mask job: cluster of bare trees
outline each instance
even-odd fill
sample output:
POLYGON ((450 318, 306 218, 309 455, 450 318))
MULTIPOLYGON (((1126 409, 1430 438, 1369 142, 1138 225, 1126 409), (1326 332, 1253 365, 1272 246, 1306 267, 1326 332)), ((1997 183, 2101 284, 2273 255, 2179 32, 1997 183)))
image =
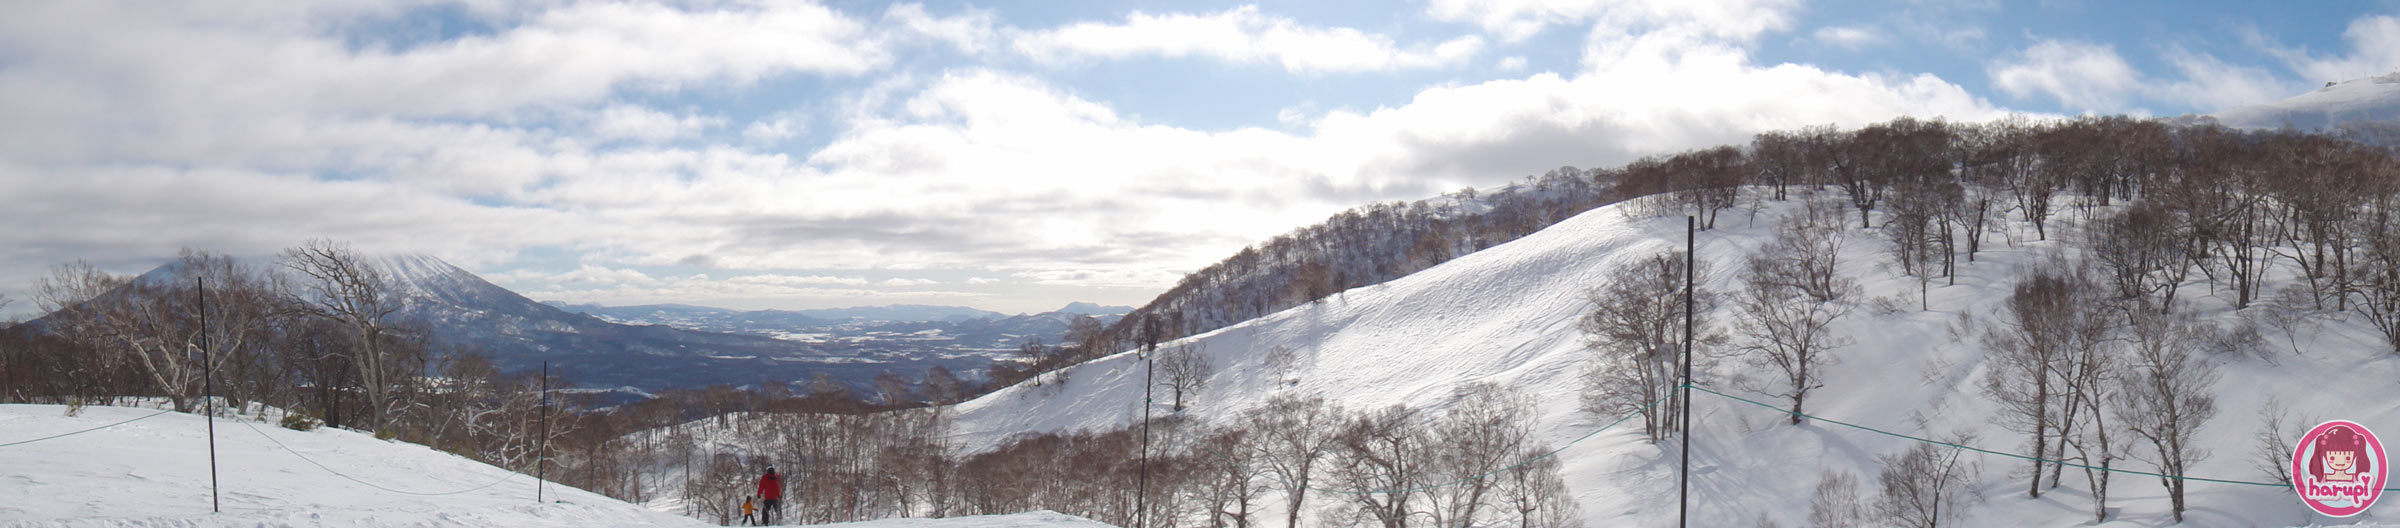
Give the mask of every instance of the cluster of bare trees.
MULTIPOLYGON (((1652 442, 1662 441, 1681 429, 1676 412, 1684 354, 1698 349, 1685 341, 1685 267, 1688 254, 1681 251, 1669 251, 1645 257, 1619 271, 1586 295, 1594 307, 1577 321, 1587 347, 1596 357, 1584 372, 1583 410, 1600 416, 1611 417, 1639 413, 1642 417, 1645 436, 1652 442)), ((1694 341, 1703 346, 1721 343, 1725 339, 1714 331, 1710 315, 1714 310, 1716 296, 1704 291, 1694 293, 1694 341)), ((1704 271, 1695 271, 1701 282, 1706 280, 1704 271)))
MULTIPOLYGON (((1986 380, 1985 392, 2001 405, 2003 422, 2026 432, 2033 457, 2095 467, 2083 470, 2093 501, 2095 521, 2106 521, 2110 466, 2128 457, 2146 460, 2158 468, 2178 519, 2183 511, 2184 469, 2210 453, 2192 444, 2194 432, 2215 414, 2213 387, 2219 376, 2217 364, 2203 355, 2216 329, 2183 315, 2161 313, 2113 295, 2099 283, 2094 265, 2056 260, 2021 277, 2004 306, 1981 335, 1994 366, 1986 380), (2135 449, 2136 439, 2148 449, 2135 449)), ((2036 497, 2047 487, 2057 487, 2064 469, 2059 463, 2036 461, 2032 464, 2027 493, 2036 497), (2050 477, 2046 487, 2042 480, 2046 468, 2050 477)))
POLYGON ((1395 407, 1363 412, 1347 410, 1318 398, 1279 395, 1234 423, 1204 424, 1179 415, 1152 422, 1153 447, 1144 466, 1137 429, 1048 434, 1018 438, 995 450, 965 458, 959 468, 961 514, 1008 513, 1038 508, 1066 512, 1118 525, 1238 527, 1299 524, 1309 511, 1322 512, 1322 522, 1339 526, 1515 526, 1544 527, 1577 525, 1578 511, 1547 449, 1531 441, 1530 404, 1525 397, 1489 383, 1462 387, 1444 412, 1395 407), (1145 471, 1150 496, 1137 497, 1145 471), (1267 518, 1270 506, 1282 509, 1282 519, 1267 518), (1282 501, 1265 502, 1278 493, 1282 501))

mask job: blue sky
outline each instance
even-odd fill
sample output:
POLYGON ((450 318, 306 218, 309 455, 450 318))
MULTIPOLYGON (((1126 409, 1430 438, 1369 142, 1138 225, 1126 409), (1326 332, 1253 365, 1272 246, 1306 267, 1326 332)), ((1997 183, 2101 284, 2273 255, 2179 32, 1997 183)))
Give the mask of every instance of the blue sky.
POLYGON ((81 259, 121 272, 139 272, 190 246, 262 259, 312 236, 344 240, 371 252, 429 252, 539 299, 618 304, 678 302, 746 308, 805 308, 894 303, 962 304, 1009 312, 1049 310, 1073 300, 1139 305, 1188 272, 1251 244, 1364 202, 1419 199, 1463 187, 1492 187, 1560 166, 1611 166, 1646 155, 1744 140, 1757 131, 1830 123, 1849 127, 1904 115, 1978 121, 2009 114, 2202 114, 2294 96, 2326 83, 2400 71, 2400 3, 2106 2, 1495 1, 1221 3, 593 1, 226 1, 169 3, 76 1, 18 3, 0 24, 0 197, 0 294, 17 300, 0 314, 28 315, 32 287, 50 265, 81 259))

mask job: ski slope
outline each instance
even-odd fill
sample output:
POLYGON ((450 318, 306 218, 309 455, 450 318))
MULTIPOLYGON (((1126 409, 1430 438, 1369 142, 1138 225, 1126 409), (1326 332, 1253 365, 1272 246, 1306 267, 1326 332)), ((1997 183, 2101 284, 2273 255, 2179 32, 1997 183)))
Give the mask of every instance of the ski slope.
POLYGON ((442 526, 483 527, 708 526, 695 520, 655 512, 585 491, 551 484, 537 504, 533 478, 415 444, 382 441, 363 433, 326 429, 304 432, 219 418, 216 427, 222 513, 211 513, 207 429, 203 416, 127 407, 88 407, 72 418, 56 405, 0 405, 0 445, 140 419, 85 433, 0 448, 0 527, 34 526, 99 527, 442 526))
POLYGON ((936 519, 924 518, 909 518, 820 525, 811 525, 823 528, 1106 528, 1110 525, 1070 515, 1047 511, 1036 511, 1024 513, 1007 515, 974 516, 936 519))
MULTIPOLYGON (((1574 321, 1589 308, 1584 293, 1638 258, 1683 247, 1683 218, 1632 218, 1613 205, 1589 212, 1539 232, 1412 275, 1162 346, 1201 344, 1217 367, 1189 413, 1212 423, 1238 423, 1248 411, 1281 391, 1320 395, 1355 411, 1396 404, 1440 410, 1462 384, 1489 380, 1525 392, 1538 402, 1535 439, 1559 447, 1611 420, 1578 412, 1579 371, 1589 358, 1574 321), (1266 351, 1279 347, 1298 352, 1282 370, 1265 363, 1266 351)), ((1807 402, 1812 415, 1922 437, 1968 434, 1979 448, 2024 452, 2024 435, 1994 424, 1995 406, 1980 388, 1989 366, 1975 339, 1953 336, 1951 329, 1965 312, 1989 320, 2022 268, 2057 250, 2085 217, 2063 199, 2048 241, 2036 241, 2030 224, 2004 222, 1972 264, 1962 259, 1956 285, 1933 282, 1929 310, 1918 310, 1918 283, 1891 265, 1881 233, 1852 227, 1840 270, 1896 310, 1858 309, 1833 327, 1857 343, 1833 352, 1840 362, 1807 402)), ((1692 496, 1693 526, 1805 525, 1814 483, 1822 471, 1845 471, 1859 476, 1861 501, 1872 501, 1879 455, 1900 452, 1914 441, 1818 422, 1788 426, 1785 414, 1713 396, 1695 393, 1692 496)), ((2337 312, 2320 327, 2293 335, 2306 354, 2292 355, 2283 334, 2262 326, 2272 357, 2212 357, 2226 365, 2217 389, 2219 414, 2201 429, 2200 440, 2215 455, 2191 468, 2190 476, 2249 481, 2269 480, 2250 456, 2262 402, 2274 396, 2297 414, 2354 420, 2400 435, 2400 360, 2361 323, 2337 312)), ((1022 384, 958 405, 956 427, 969 449, 987 449, 1019 433, 1126 427, 1140 416, 1142 365, 1130 351, 1073 367, 1040 386, 1022 384)), ((1635 426, 1620 426, 1563 450, 1564 473, 1589 526, 1660 526, 1675 522, 1678 450, 1645 443, 1635 426)), ((1967 513, 1960 526, 2089 526, 2091 507, 2082 473, 2071 469, 2061 487, 2027 499, 2026 462, 1997 456, 1972 455, 1982 468, 1978 488, 1988 500, 1967 513)), ((2400 506, 2384 506, 2352 519, 2313 518, 2287 488, 2196 483, 2189 487, 2186 526, 2223 526, 2375 523, 2400 518, 2400 506)), ((1717 229, 1699 234, 1699 258, 1713 269, 1701 287, 1733 292, 1738 262, 1770 238, 1774 220, 1798 207, 1793 203, 1769 203, 1752 218, 1742 209, 1726 211, 1717 229)), ((2152 526, 2170 523, 2166 494, 2156 478, 2120 474, 2112 479, 2110 526, 2152 526)), ((1779 402, 1747 387, 1780 387, 1762 371, 1728 358, 1703 367, 1698 382, 1733 394, 1779 402)), ((2203 281, 2184 284, 2185 309, 2222 325, 2242 318, 2203 281)), ((1317 492, 1308 500, 1319 509, 1340 498, 1317 492)), ((2116 467, 2150 471, 2151 463, 2126 459, 2116 467)), ((1727 302, 1712 317, 1730 322, 1733 303, 1727 302)), ((1280 518, 1278 502, 1266 500, 1266 519, 1280 518)))

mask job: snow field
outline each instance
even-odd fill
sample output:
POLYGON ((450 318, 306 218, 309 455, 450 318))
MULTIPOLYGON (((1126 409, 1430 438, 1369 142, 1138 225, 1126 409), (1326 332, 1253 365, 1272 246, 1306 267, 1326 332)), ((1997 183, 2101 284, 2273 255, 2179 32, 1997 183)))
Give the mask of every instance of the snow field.
MULTIPOLYGON (((339 430, 292 431, 267 423, 244 424, 241 418, 218 418, 216 446, 223 513, 211 513, 207 428, 203 415, 168 413, 90 432, 0 448, 0 526, 127 527, 302 526, 707 526, 697 521, 651 511, 585 491, 552 484, 545 488, 546 503, 535 503, 535 479, 419 445, 379 440, 368 434, 339 430)), ((155 409, 91 406, 70 418, 56 405, 0 405, 0 444, 92 428, 158 413, 155 409)))
MULTIPOLYGON (((1278 391, 1321 395, 1354 411, 1398 404, 1439 411, 1452 401, 1454 388, 1470 382, 1493 381, 1531 395, 1538 402, 1536 439, 1556 447, 1614 419, 1577 411, 1580 372, 1588 358, 1574 320, 1589 308, 1583 293, 1635 259, 1682 247, 1682 218, 1631 218, 1615 206, 1594 210, 1532 235, 1394 281, 1367 287, 1181 341, 1202 344, 1218 368, 1189 414, 1216 424, 1235 423, 1278 391), (1280 346, 1299 351, 1288 367, 1265 364, 1266 351, 1280 346)), ((1971 336, 1952 335, 1963 313, 1988 322, 2022 269, 2063 250, 2087 214, 2063 197, 2047 241, 2035 240, 2032 227, 2007 216, 1972 264, 1961 259, 1956 285, 1936 277, 1927 311, 1917 310, 1918 283, 1891 264, 1882 232, 1850 228, 1840 270, 1864 286, 1866 304, 1833 326, 1857 343, 1832 352, 1840 361, 1808 403, 1810 414, 1925 438, 1969 435, 1977 447, 2009 452, 2025 450, 2023 435, 1994 422, 1996 407, 1982 391, 1986 354, 1971 336)), ((1817 422, 1789 426, 1785 414, 1706 394, 1695 394, 1692 486, 1694 525, 1804 524, 1815 481, 1823 471, 1857 474, 1863 501, 1874 492, 1878 455, 1900 452, 1913 441, 1817 422)), ((2216 389, 2219 412, 2199 433, 2212 456, 2191 468, 2191 476, 2246 481, 2269 480, 2250 456, 2261 404, 2273 396, 2296 414, 2350 419, 2400 432, 2400 360, 2360 322, 2333 313, 2319 329, 2296 332, 2304 354, 2293 355, 2276 329, 2260 328, 2274 353, 2266 357, 2211 357, 2226 366, 2216 389)), ((988 449, 1018 433, 1123 427, 1139 420, 1142 368, 1134 353, 1121 353, 1066 370, 1064 385, 1016 386, 958 405, 956 427, 969 451, 988 449)), ((1658 525, 1675 522, 1677 451, 1643 442, 1636 427, 1620 426, 1562 451, 1565 476, 1591 526, 1658 525)), ((2060 486, 2035 499, 2024 496, 2028 462, 1990 455, 1971 455, 1983 467, 1977 487, 1987 499, 1964 517, 1964 526, 2088 526, 2091 506, 2081 472, 2071 469, 2060 486)), ((2285 488, 2196 483, 2189 488, 2186 526, 2221 526, 2370 523, 2400 514, 2385 507, 2342 521, 2311 516, 2285 488)), ((1698 242, 1701 261, 1713 270, 1701 287, 1725 293, 1736 290, 1738 262, 1771 238, 1774 221, 1799 206, 1770 202, 1751 219, 1747 210, 1730 210, 1698 242)), ((2155 478, 2121 474, 2112 478, 2110 526, 2169 523, 2166 494, 2155 478)), ((1777 404, 1753 388, 1772 390, 1780 383, 1734 357, 1704 365, 1698 382, 1718 390, 1777 404)), ((2184 309, 2223 326, 2243 320, 2197 273, 2183 288, 2184 309)), ((1711 314, 1728 331, 1732 302, 1711 314)), ((1337 497, 1312 493, 1311 507, 1324 507, 1337 497)), ((2119 461, 2117 467, 2151 471, 2149 462, 2119 461)), ((2289 283, 2284 269, 2269 288, 2289 283)), ((1265 516, 1281 516, 1271 497, 1265 516)))

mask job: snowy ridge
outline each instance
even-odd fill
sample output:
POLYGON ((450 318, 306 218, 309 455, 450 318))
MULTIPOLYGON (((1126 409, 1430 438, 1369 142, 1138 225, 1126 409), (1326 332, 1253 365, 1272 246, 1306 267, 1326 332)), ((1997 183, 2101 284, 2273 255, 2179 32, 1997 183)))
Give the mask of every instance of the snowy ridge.
MULTIPOLYGON (((547 503, 535 503, 534 478, 414 444, 384 441, 357 432, 323 429, 305 432, 220 417, 215 428, 223 513, 211 513, 207 426, 202 415, 168 413, 112 427, 55 439, 0 448, 0 526, 123 527, 304 526, 451 526, 472 527, 707 526, 694 520, 654 512, 604 496, 551 483, 544 494, 547 503), (447 495, 423 496, 381 490, 374 485, 404 492, 447 495)), ((0 444, 92 428, 155 414, 155 409, 89 406, 72 418, 56 405, 0 405, 0 444)))
MULTIPOLYGON (((1677 218, 1629 218, 1618 205, 1571 218, 1543 231, 1380 285, 1370 286, 1162 346, 1202 344, 1218 368, 1188 414, 1217 424, 1238 423, 1248 410, 1280 392, 1315 393, 1355 411, 1396 404, 1444 409, 1462 384, 1488 380, 1522 391, 1538 401, 1535 439, 1556 447, 1606 422, 1577 410, 1580 370, 1588 360, 1574 322, 1588 307, 1583 293, 1632 260, 1682 246, 1683 223, 1677 218), (1268 365, 1266 351, 1281 347, 1298 352, 1288 365, 1268 365)), ((1832 352, 1841 362, 1807 403, 1812 414, 1900 433, 1932 437, 1966 432, 1980 448, 2021 452, 2022 435, 1991 422, 1997 407, 1980 389, 1988 366, 1981 346, 1951 333, 1963 313, 1986 319, 2004 300, 2020 268, 2074 246, 2060 243, 2084 217, 2071 212, 2054 218, 2053 241, 2035 241, 2030 225, 2007 221, 1972 264, 1962 261, 1956 286, 1933 282, 1929 311, 1915 310, 1918 284, 1891 265, 1881 233, 1850 229, 1840 271, 1864 285, 1867 299, 1903 299, 1892 312, 1861 308, 1832 327, 1858 343, 1832 352)), ((1821 423, 1787 425, 1783 414, 1704 394, 1694 396, 1694 525, 1804 524, 1812 488, 1820 471, 1857 474, 1863 494, 1874 493, 1878 456, 1904 450, 1912 441, 1821 423)), ((2261 404, 2272 396, 2296 413, 2400 428, 2400 360, 2356 320, 2334 315, 2320 328, 2295 336, 2305 354, 2277 353, 2272 358, 2210 357, 2226 366, 2216 390, 2219 412, 2198 434, 2213 456, 2191 467, 2191 476, 2248 481, 2272 480, 2257 469, 2251 452, 2261 404)), ((956 428, 968 450, 990 449, 1015 434, 1129 426, 1140 414, 1142 363, 1129 351, 1067 369, 1040 387, 1022 384, 958 405, 956 428)), ((1590 526, 1660 525, 1676 518, 1676 450, 1644 443, 1635 427, 1601 433, 1560 453, 1567 481, 1590 526)), ((2078 472, 2039 499, 2026 498, 2023 462, 1980 454, 1982 504, 1967 512, 1962 526, 2088 526, 2091 506, 2078 472)), ((2189 491, 2188 526, 2235 526, 2333 523, 2307 514, 2288 489, 2194 482, 2189 491)), ((1770 238, 1772 222, 1798 206, 1772 203, 1747 223, 1738 211, 1699 237, 1700 259, 1713 269, 1702 288, 1733 292, 1736 263, 1770 238)), ((2165 492, 2154 478, 2118 475, 2111 490, 2112 524, 2160 525, 2169 522, 2165 492)), ((1701 384, 1763 400, 1747 387, 1776 386, 1736 358, 1702 366, 1701 384)), ((2188 310, 2222 326, 2241 318, 2198 277, 2186 287, 2188 310)), ((2400 517, 2387 507, 2346 523, 2400 517)), ((2282 349, 2284 334, 2262 327, 2265 339, 2282 349)), ((2151 471, 2152 465, 2134 458, 2117 467, 2151 471)), ((1309 502, 1320 509, 1335 499, 1318 493, 1309 502)), ((1730 322, 1731 305, 1714 314, 1730 322)))
POLYGON ((2221 112, 2217 115, 2219 122, 2231 126, 2249 128, 2279 128, 2287 125, 2300 130, 2315 130, 2328 128, 2345 122, 2366 120, 2385 121, 2400 121, 2400 71, 2382 76, 2340 82, 2281 101, 2254 105, 2221 112))

